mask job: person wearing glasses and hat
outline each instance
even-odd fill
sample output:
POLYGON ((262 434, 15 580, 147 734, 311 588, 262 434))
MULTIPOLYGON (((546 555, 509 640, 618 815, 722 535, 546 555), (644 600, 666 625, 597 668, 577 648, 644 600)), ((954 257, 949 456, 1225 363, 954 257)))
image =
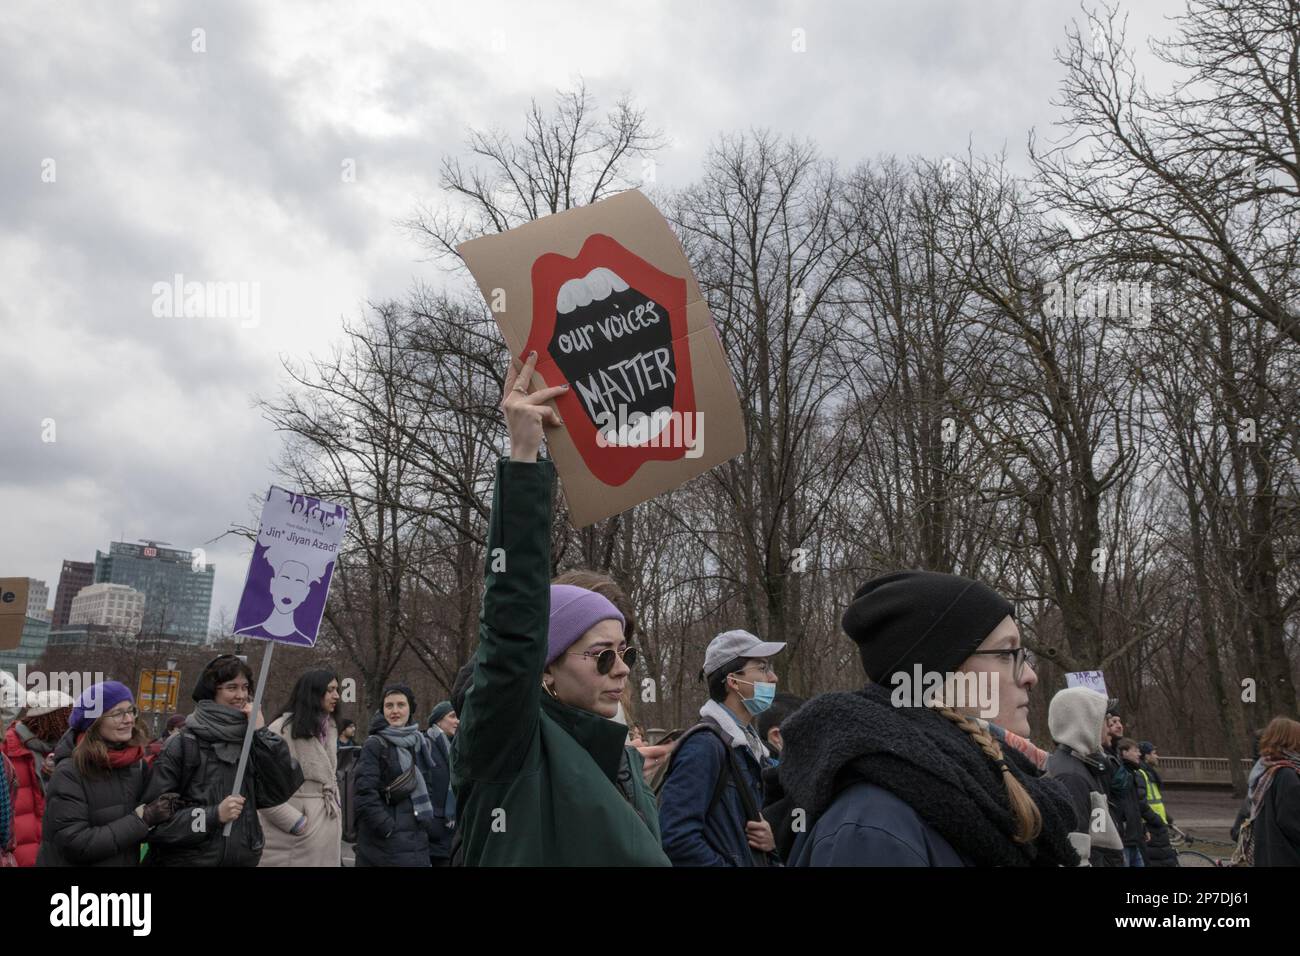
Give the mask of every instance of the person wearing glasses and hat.
POLYGON ((706 650, 701 677, 707 681, 709 698, 700 710, 700 722, 683 735, 672 754, 660 795, 660 819, 664 849, 675 866, 764 866, 773 864, 775 843, 771 825, 762 816, 763 797, 762 770, 770 755, 754 726, 756 717, 770 707, 779 681, 769 659, 784 650, 785 643, 765 642, 745 630, 730 630, 714 638, 706 650))
POLYGON ((181 731, 170 739, 154 763, 144 800, 150 803, 169 791, 181 795, 174 815, 149 833, 147 863, 168 866, 256 866, 262 855, 264 837, 257 811, 285 803, 302 785, 305 779, 285 740, 266 728, 262 713, 252 714, 253 678, 251 670, 238 656, 226 654, 216 657, 205 666, 190 696, 197 704, 181 731), (240 793, 234 794, 237 767, 249 719, 257 722, 240 793), (223 835, 226 823, 234 821, 229 838, 223 835))
POLYGON ((40 849, 36 860, 38 866, 139 866, 141 843, 147 840, 150 828, 171 818, 179 795, 165 792, 149 802, 143 800, 148 772, 145 748, 149 740, 144 726, 139 720, 131 690, 117 681, 106 681, 86 688, 70 714, 69 729, 54 749, 55 769, 46 791, 46 805, 40 849))
POLYGON ((510 458, 498 461, 487 547, 488 559, 476 657, 469 688, 457 710, 461 719, 452 750, 452 780, 457 800, 456 850, 452 856, 468 865, 583 866, 665 866, 654 803, 637 770, 619 787, 627 728, 613 720, 636 655, 624 636, 624 618, 607 598, 581 587, 549 584, 554 465, 538 458, 544 427, 562 424, 550 402, 568 386, 529 390, 538 358, 535 352, 507 373, 501 405, 510 437, 510 458))
POLYGON ((975 717, 987 714, 991 723, 1027 739, 1029 696, 1037 680, 1008 601, 986 585, 960 576, 924 571, 902 571, 875 578, 859 588, 841 621, 846 634, 857 644, 869 684, 857 693, 828 693, 805 704, 784 723, 780 779, 794 806, 805 812, 808 826, 791 849, 791 863, 802 866, 1075 866, 1080 861, 1069 837, 1075 817, 1063 786, 1047 778, 1015 748, 1003 746, 975 717), (986 699, 942 695, 936 700, 895 692, 918 672, 985 688, 986 699))

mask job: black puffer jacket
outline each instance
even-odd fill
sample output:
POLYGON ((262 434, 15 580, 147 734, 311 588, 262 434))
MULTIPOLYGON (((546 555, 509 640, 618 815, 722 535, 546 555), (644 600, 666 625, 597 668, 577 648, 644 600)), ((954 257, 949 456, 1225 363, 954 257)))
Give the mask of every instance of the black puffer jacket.
POLYGON ((264 728, 255 732, 241 792, 247 802, 226 839, 218 814, 219 803, 234 792, 237 763, 224 761, 210 743, 186 728, 169 740, 154 764, 143 802, 149 803, 165 792, 179 792, 181 803, 171 819, 150 831, 147 863, 168 866, 257 866, 265 842, 256 810, 277 806, 290 798, 304 782, 302 772, 283 738, 264 728))
MULTIPOLYGON (((377 734, 387 723, 382 714, 376 714, 370 723, 369 733, 358 760, 355 785, 357 822, 356 866, 425 867, 431 866, 431 836, 436 846, 436 836, 417 820, 410 797, 391 806, 386 802, 382 792, 400 773, 398 761, 391 748, 377 734)), ((426 786, 433 792, 432 782, 426 776, 426 786)))
POLYGON ((36 862, 38 866, 137 866, 140 860, 140 844, 147 838, 148 828, 134 810, 144 802, 148 770, 143 760, 129 766, 110 770, 101 776, 89 778, 80 773, 72 756, 75 748, 75 731, 69 730, 54 749, 55 768, 46 789, 41 843, 36 862))

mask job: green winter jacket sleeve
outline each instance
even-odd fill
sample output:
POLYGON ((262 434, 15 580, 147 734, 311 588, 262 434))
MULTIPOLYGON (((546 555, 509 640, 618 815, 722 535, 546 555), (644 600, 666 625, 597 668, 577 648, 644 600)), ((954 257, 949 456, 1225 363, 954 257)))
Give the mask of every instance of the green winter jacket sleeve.
POLYGON ((555 473, 551 462, 522 463, 503 459, 498 461, 487 548, 485 582, 474 675, 465 700, 455 748, 455 772, 457 779, 502 783, 519 773, 536 736, 540 714, 541 681, 547 652, 549 610, 551 507, 555 473))

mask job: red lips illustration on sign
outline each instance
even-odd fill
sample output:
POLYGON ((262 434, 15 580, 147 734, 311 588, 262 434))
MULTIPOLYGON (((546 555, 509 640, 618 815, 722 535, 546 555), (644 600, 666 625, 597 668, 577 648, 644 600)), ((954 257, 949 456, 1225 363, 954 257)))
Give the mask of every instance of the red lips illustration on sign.
POLYGON ((686 313, 686 279, 663 272, 632 253, 608 235, 590 234, 575 259, 551 252, 536 258, 531 269, 533 316, 525 352, 539 352, 538 372, 549 386, 568 383, 572 388, 556 402, 569 433, 590 472, 610 486, 624 485, 646 461, 680 459, 686 452, 680 422, 696 413, 686 313))

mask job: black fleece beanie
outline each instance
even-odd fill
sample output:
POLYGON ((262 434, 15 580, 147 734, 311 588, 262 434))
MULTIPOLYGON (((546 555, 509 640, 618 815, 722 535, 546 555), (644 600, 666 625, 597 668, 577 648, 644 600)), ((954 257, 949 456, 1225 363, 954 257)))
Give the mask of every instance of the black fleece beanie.
POLYGON ((918 662, 925 672, 949 673, 956 670, 1006 616, 1013 616, 1013 605, 987 586, 965 577, 926 571, 900 571, 874 578, 860 587, 841 620, 844 631, 857 644, 866 674, 875 683, 887 683, 894 672, 910 672, 918 662))

